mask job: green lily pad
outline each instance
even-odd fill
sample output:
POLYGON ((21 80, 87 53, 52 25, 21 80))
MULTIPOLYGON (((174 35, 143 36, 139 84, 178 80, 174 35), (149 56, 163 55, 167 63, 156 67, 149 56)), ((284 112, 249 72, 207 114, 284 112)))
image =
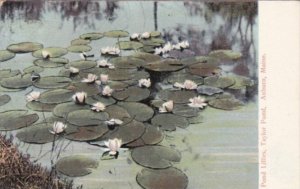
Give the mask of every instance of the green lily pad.
POLYGON ((206 77, 204 80, 204 85, 206 85, 210 86, 224 89, 225 88, 232 86, 235 82, 235 81, 232 77, 220 76, 209 76, 211 77, 206 77))
POLYGON ((0 62, 3 62, 11 59, 15 57, 15 53, 11 52, 7 50, 0 50, 0 62))
POLYGON ((105 97, 98 95, 93 95, 89 97, 88 97, 86 101, 87 104, 92 105, 95 103, 100 102, 104 104, 105 106, 109 106, 115 103, 117 101, 111 97, 105 97))
POLYGON ((52 76, 47 76, 45 77, 41 77, 38 81, 33 83, 34 86, 38 88, 47 89, 62 88, 67 86, 71 83, 71 79, 67 78, 68 77, 52 76))
POLYGON ((28 75, 23 76, 23 77, 19 75, 13 77, 7 78, 2 79, 1 82, 1 86, 7 88, 13 89, 17 89, 26 88, 32 85, 32 81, 31 80, 30 75, 26 74, 28 75))
POLYGON ((200 94, 202 94, 210 96, 215 94, 219 94, 225 92, 222 89, 215 87, 204 85, 200 85, 202 86, 198 86, 197 91, 200 94))
POLYGON ((154 53, 155 51, 155 46, 145 45, 144 45, 141 50, 146 53, 154 53))
POLYGON ((189 57, 181 59, 182 63, 184 63, 186 65, 191 65, 201 63, 205 63, 212 64, 217 66, 219 63, 219 59, 217 58, 212 57, 208 56, 192 56, 194 57, 189 57))
POLYGON ((23 90, 24 88, 17 89, 13 89, 2 87, 0 84, 0 92, 17 92, 23 90))
POLYGON ((70 101, 72 100, 72 95, 75 94, 71 91, 66 89, 55 89, 53 90, 49 90, 42 93, 39 99, 40 102, 42 103, 57 104, 70 101))
POLYGON ((169 168, 160 170, 146 169, 142 169, 140 173, 138 173, 136 178, 137 182, 142 188, 147 189, 186 189, 188 185, 188 177, 180 170, 176 168, 172 167, 169 168))
POLYGON ((169 58, 182 59, 190 57, 194 57, 195 56, 195 52, 189 49, 184 49, 183 51, 173 50, 172 50, 168 53, 169 57, 168 55, 169 58))
POLYGON ((174 103, 182 104, 185 103, 189 103, 189 99, 194 97, 197 96, 196 92, 192 91, 180 90, 173 90, 175 91, 169 90, 163 90, 158 93, 158 97, 163 100, 167 101, 168 100, 173 100, 174 103))
POLYGON ((90 40, 80 39, 75 39, 71 41, 71 45, 86 45, 90 43, 90 40))
POLYGON ((102 136, 107 132, 108 132, 108 128, 106 124, 102 123, 98 124, 100 125, 94 126, 79 127, 73 126, 68 126, 66 130, 66 133, 65 138, 75 141, 87 141, 94 140, 102 136))
POLYGON ((134 118, 136 119, 134 120, 140 121, 142 122, 147 121, 152 118, 154 114, 154 110, 150 107, 145 104, 141 103, 133 102, 119 102, 118 105, 126 109, 130 116, 134 118))
POLYGON ((144 68, 151 71, 162 72, 171 72, 180 70, 184 68, 184 66, 179 60, 171 59, 165 59, 163 60, 157 61, 149 63, 144 66, 144 68))
POLYGON ((4 79, 2 78, 7 78, 16 76, 20 74, 21 74, 20 70, 3 69, 1 69, 0 72, 0 80, 4 79))
POLYGON ((53 114, 58 117, 66 117, 69 112, 72 112, 76 110, 88 110, 91 108, 87 105, 80 105, 76 104, 73 102, 68 102, 66 103, 58 104, 53 110, 53 114))
POLYGON ((77 92, 81 92, 83 91, 87 93, 87 96, 90 96, 99 94, 99 87, 95 84, 91 84, 79 82, 80 83, 75 83, 71 86, 74 86, 74 93, 77 92))
POLYGON ((116 68, 123 68, 128 69, 141 67, 141 66, 145 65, 145 62, 143 60, 129 56, 122 56, 124 57, 119 57, 111 59, 110 62, 114 64, 116 68))
POLYGON ((151 62, 157 61, 161 59, 161 57, 157 55, 152 54, 143 52, 137 52, 135 53, 131 56, 139 59, 143 59, 142 60, 148 63, 151 62))
POLYGON ((123 91, 116 91, 112 94, 115 99, 122 101, 134 102, 138 102, 146 99, 150 96, 150 92, 149 90, 145 88, 141 88, 133 86, 128 88, 123 91))
POLYGON ((162 44, 148 39, 145 40, 141 40, 140 42, 144 45, 142 46, 149 46, 153 48, 158 47, 162 46, 160 45, 162 44))
POLYGON ((176 127, 185 128, 189 125, 189 123, 186 118, 177 116, 178 115, 168 114, 157 114, 151 119, 151 123, 154 125, 158 126, 162 128, 163 129, 161 130, 172 131, 176 130, 176 127))
POLYGON ((197 124, 205 122, 204 121, 204 116, 200 115, 200 113, 197 115, 199 116, 187 118, 190 124, 197 124))
POLYGON ((109 115, 105 112, 95 112, 91 110, 87 110, 83 109, 85 110, 76 110, 69 113, 67 117, 67 121, 72 124, 78 126, 89 126, 98 125, 100 122, 105 121, 109 119, 109 115))
POLYGON ((242 54, 240 52, 236 52, 231 50, 215 50, 211 52, 210 51, 209 56, 210 56, 222 59, 225 59, 236 60, 242 57, 242 54))
POLYGON ((239 90, 240 89, 244 89, 248 86, 252 86, 254 85, 254 81, 247 77, 236 75, 231 77, 233 78, 235 82, 234 85, 230 86, 229 89, 239 90))
POLYGON ((189 73, 203 77, 206 77, 220 74, 221 70, 216 64, 202 63, 199 63, 191 65, 188 68, 189 73))
POLYGON ((189 118, 190 117, 194 117, 198 116, 199 109, 196 108, 192 108, 186 105, 176 105, 173 110, 173 112, 172 110, 173 114, 180 116, 189 118))
POLYGON ((243 102, 240 101, 234 98, 223 98, 221 99, 214 99, 209 101, 208 104, 212 107, 219 109, 226 110, 234 110, 239 109, 244 105, 243 102))
POLYGON ((36 114, 27 114, 28 111, 24 110, 12 110, 8 111, 0 112, 0 131, 9 131, 18 129, 29 126, 36 122, 39 118, 40 117, 36 114))
POLYGON ((50 112, 54 109, 57 104, 42 103, 38 101, 30 101, 32 102, 28 102, 26 105, 26 107, 34 111, 46 112, 50 112))
POLYGON ((121 41, 117 43, 116 46, 120 47, 121 50, 136 50, 143 47, 143 44, 139 42, 133 41, 121 41))
POLYGON ((124 83, 126 82, 114 81, 109 81, 108 85, 115 91, 118 91, 126 89, 129 85, 130 84, 124 83))
POLYGON ((97 64, 96 61, 88 60, 78 60, 76 61, 71 62, 70 61, 69 66, 77 68, 81 70, 83 70, 96 67, 97 64))
POLYGON ((95 33, 88 33, 80 35, 80 38, 86 40, 97 40, 102 38, 103 36, 103 34, 102 33, 98 33, 94 32, 95 33))
POLYGON ((156 169, 165 169, 172 166, 174 162, 180 162, 181 158, 181 154, 173 149, 167 147, 156 145, 158 146, 144 146, 136 148, 133 149, 131 155, 134 161, 138 164, 144 167, 156 169))
POLYGON ((91 51, 92 49, 92 47, 87 45, 72 45, 67 48, 69 52, 78 53, 91 51))
POLYGON ((198 85, 204 84, 203 83, 203 78, 198 76, 188 74, 188 73, 177 72, 173 72, 173 73, 169 75, 167 79, 168 83, 173 84, 177 82, 179 83, 183 83, 186 81, 184 80, 189 80, 193 81, 198 85))
POLYGON ((5 94, 6 95, 0 95, 0 106, 7 104, 11 99, 11 97, 10 96, 5 94))
POLYGON ((37 58, 43 58, 42 53, 42 51, 45 51, 49 53, 50 58, 55 58, 63 56, 68 53, 67 49, 59 47, 49 47, 47 48, 40 49, 38 50, 33 52, 32 55, 37 58))
POLYGON ((115 118, 113 119, 117 119, 124 120, 126 118, 130 118, 130 115, 125 108, 122 107, 117 105, 110 105, 112 106, 108 106, 105 110, 109 115, 110 119, 115 118))
POLYGON ((26 53, 35 51, 43 48, 43 45, 39 43, 31 42, 21 42, 21 43, 9 45, 7 48, 7 50, 8 50, 15 53, 26 53))
POLYGON ((37 66, 31 66, 26 68, 22 71, 27 74, 31 74, 32 72, 36 73, 40 73, 44 71, 44 68, 37 66))
POLYGON ((153 37, 157 37, 161 36, 161 32, 157 31, 152 31, 151 33, 150 31, 150 36, 153 37))
POLYGON ((33 61, 34 65, 44 68, 50 68, 61 67, 65 65, 66 64, 68 64, 69 60, 65 58, 51 58, 47 59, 37 59, 33 61))
POLYGON ((105 32, 104 35, 105 36, 107 37, 118 38, 128 37, 129 35, 130 34, 126 31, 120 30, 113 30, 111 31, 105 32))
POLYGON ((122 81, 129 80, 133 78, 132 71, 128 69, 115 69, 113 70, 109 70, 107 74, 109 75, 109 79, 113 81, 122 81))

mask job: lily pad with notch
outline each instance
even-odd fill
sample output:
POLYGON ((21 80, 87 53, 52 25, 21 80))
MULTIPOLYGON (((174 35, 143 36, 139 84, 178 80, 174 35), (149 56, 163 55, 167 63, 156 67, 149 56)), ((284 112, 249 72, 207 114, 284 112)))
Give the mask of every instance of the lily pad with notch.
POLYGON ((34 86, 38 88, 47 89, 51 89, 67 87, 71 82, 72 80, 66 77, 56 76, 47 76, 45 77, 41 77, 38 81, 33 83, 34 86))

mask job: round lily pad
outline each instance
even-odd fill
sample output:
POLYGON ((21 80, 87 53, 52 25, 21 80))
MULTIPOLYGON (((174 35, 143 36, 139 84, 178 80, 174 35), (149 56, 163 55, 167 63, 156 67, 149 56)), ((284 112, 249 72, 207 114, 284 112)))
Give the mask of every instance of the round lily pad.
POLYGON ((155 46, 145 45, 145 43, 141 50, 146 53, 154 53, 155 51, 155 46))
POLYGON ((198 76, 187 74, 189 73, 174 72, 168 76, 167 81, 171 84, 173 84, 177 82, 180 83, 184 83, 186 79, 187 80, 190 80, 194 82, 198 85, 204 84, 203 83, 203 78, 198 76))
POLYGON ((160 170, 146 169, 142 169, 140 173, 138 173, 136 179, 139 185, 145 189, 186 189, 188 185, 188 177, 180 170, 176 168, 172 167, 166 169, 160 170))
POLYGON ((4 79, 2 78, 7 78, 16 76, 20 74, 21 74, 20 70, 3 69, 1 69, 0 72, 0 80, 4 79))
POLYGON ((67 48, 69 52, 78 53, 91 51, 92 49, 92 47, 87 45, 72 45, 67 48))
POLYGON ((87 104, 92 105, 95 103, 100 102, 104 104, 106 106, 108 106, 113 104, 117 101, 111 97, 105 97, 98 95, 91 95, 93 96, 88 97, 86 101, 87 104))
POLYGON ((186 118, 182 117, 172 114, 158 114, 152 118, 151 121, 152 124, 158 126, 162 128, 162 130, 171 131, 177 130, 176 129, 176 127, 185 128, 189 125, 189 123, 186 118))
POLYGON ((153 48, 158 47, 162 46, 161 45, 161 43, 158 43, 158 42, 146 39, 147 40, 143 40, 139 41, 145 46, 148 46, 153 48))
POLYGON ((57 161, 56 166, 55 166, 57 171, 63 174, 71 177, 75 177, 84 176, 90 174, 92 171, 92 169, 96 169, 98 166, 98 161, 91 159, 86 156, 80 155, 72 155, 74 156, 69 156, 62 158, 57 161))
POLYGON ((80 35, 80 38, 86 40, 97 40, 102 38, 103 36, 103 34, 102 33, 98 33, 94 32, 95 33, 88 33, 80 35))
POLYGON ((109 119, 109 115, 105 112, 95 112, 89 109, 87 110, 83 109, 85 110, 77 110, 70 112, 67 116, 67 121, 72 124, 78 126, 89 126, 98 125, 100 122, 105 121, 109 119))
POLYGON ((22 88, 16 89, 7 88, 3 87, 0 85, 0 92, 17 92, 23 90, 22 88))
POLYGON ((197 91, 200 94, 208 95, 211 96, 211 95, 223 93, 223 90, 219 88, 205 85, 200 85, 202 86, 198 86, 197 91))
POLYGON ((15 89, 26 88, 32 85, 32 83, 31 79, 29 75, 26 75, 22 77, 22 76, 17 75, 17 76, 12 77, 8 78, 5 78, 1 80, 1 86, 6 88, 15 89))
POLYGON ((36 73, 40 73, 44 71, 44 68, 37 66, 31 66, 26 68, 22 71, 25 73, 30 74, 33 72, 36 73))
POLYGON ((192 108, 187 105, 176 105, 173 110, 173 112, 172 110, 173 114, 180 116, 189 118, 190 117, 194 117, 198 116, 198 112, 200 111, 196 108, 192 108))
POLYGON ((161 32, 157 31, 152 31, 150 34, 151 37, 159 37, 161 34, 161 32))
POLYGON ((3 62, 11 59, 15 57, 15 53, 11 52, 7 50, 0 50, 0 62, 3 62))
POLYGON ((122 101, 135 102, 141 101, 147 99, 150 95, 150 91, 148 89, 144 88, 142 88, 133 86, 121 91, 117 91, 113 93, 113 97, 118 100, 122 101))
POLYGON ((188 68, 189 73, 203 77, 206 77, 219 74, 221 72, 221 68, 219 68, 216 64, 202 63, 199 63, 191 65, 188 68))
POLYGON ((87 141, 94 140, 100 137, 105 134, 108 130, 108 128, 106 124, 103 123, 96 126, 89 126, 83 127, 69 126, 67 127, 66 132, 65 138, 76 141, 87 141))
POLYGON ((38 88, 46 89, 50 89, 59 88, 65 87, 69 85, 71 81, 72 80, 66 77, 54 76, 47 76, 45 77, 41 77, 38 81, 33 83, 34 86, 38 88))
POLYGON ((97 65, 96 61, 88 60, 78 60, 76 61, 71 62, 70 61, 69 66, 77 68, 81 70, 92 68, 93 68, 97 65))
POLYGON ((210 51, 209 56, 216 57, 221 59, 225 59, 236 60, 242 57, 242 54, 240 52, 236 52, 231 50, 215 50, 211 52, 210 51))
POLYGON ((220 76, 209 76, 211 77, 206 77, 204 80, 204 84, 210 86, 224 89, 225 88, 232 86, 235 82, 235 81, 232 77, 220 76))
POLYGON ((128 69, 116 69, 114 70, 110 70, 108 71, 109 79, 113 81, 122 81, 129 80, 133 78, 133 76, 130 70, 128 69))
POLYGON ((163 60, 157 61, 149 63, 144 66, 147 70, 159 72, 169 72, 176 71, 180 70, 184 68, 184 66, 179 60, 171 59, 165 59, 163 60))
POLYGON ((234 98, 224 98, 220 99, 214 99, 209 101, 208 104, 212 107, 224 110, 233 110, 240 109, 243 105, 244 104, 240 101, 234 98))
POLYGON ((110 118, 113 119, 111 118, 123 120, 126 118, 130 118, 130 115, 125 108, 122 107, 117 105, 110 105, 112 106, 108 106, 104 111, 108 113, 110 118))
POLYGON ((0 95, 0 106, 7 104, 11 99, 11 97, 10 96, 5 94, 6 95, 0 95))
POLYGON ((143 52, 137 52, 132 55, 132 56, 136 58, 141 59, 148 63, 151 62, 157 61, 161 59, 161 57, 157 55, 152 54, 143 52))
POLYGON ((27 114, 28 111, 24 110, 12 110, 8 111, 0 112, 0 131, 7 131, 14 130, 29 126, 36 122, 39 118, 40 117, 36 114, 27 114))
POLYGON ((128 37, 129 35, 130 34, 126 31, 120 30, 113 30, 111 31, 105 32, 104 35, 105 36, 107 37, 118 38, 128 37))
POLYGON ((234 90, 244 89, 248 86, 250 86, 254 85, 254 81, 247 77, 243 76, 236 75, 231 77, 235 81, 234 85, 230 86, 229 89, 236 89, 234 90))
POLYGON ((115 91, 118 91, 123 90, 129 86, 130 85, 124 82, 118 81, 109 81, 108 85, 115 91))
POLYGON ((200 63, 204 63, 211 64, 217 66, 219 63, 219 59, 217 58, 212 57, 208 56, 192 56, 194 57, 189 57, 181 59, 182 60, 180 61, 186 65, 191 65, 200 63))
POLYGON ((76 110, 88 110, 91 108, 87 105, 80 105, 76 104, 73 102, 68 102, 66 103, 58 104, 53 110, 53 114, 58 117, 66 117, 69 112, 72 112, 76 110))
POLYGON ((181 154, 173 149, 167 147, 156 145, 158 146, 144 146, 136 148, 133 149, 131 155, 134 161, 138 164, 144 167, 158 169, 164 169, 172 166, 174 162, 180 162, 181 158, 181 154))
POLYGON ((43 58, 42 53, 42 51, 45 51, 49 53, 50 58, 55 58, 63 56, 68 53, 67 49, 59 47, 47 47, 49 48, 40 49, 36 51, 33 52, 32 55, 37 58, 43 58))
POLYGON ((32 102, 28 102, 26 105, 26 107, 34 111, 49 112, 50 112, 54 109, 57 104, 42 103, 38 101, 30 101, 32 102))
POLYGON ((55 90, 51 90, 43 92, 38 100, 42 103, 57 104, 70 101, 72 100, 72 95, 75 94, 71 91, 66 89, 53 89, 55 90))
POLYGON ((8 50, 15 53, 26 53, 35 51, 43 48, 43 45, 39 43, 31 42, 21 42, 21 43, 9 45, 7 48, 7 50, 8 50))
POLYGON ((166 101, 169 100, 173 100, 174 103, 182 104, 183 103, 189 103, 189 99, 194 97, 197 96, 196 92, 192 91, 182 90, 162 90, 157 94, 159 98, 166 101))
POLYGON ((70 85, 74 87, 74 93, 77 92, 82 92, 82 91, 86 92, 88 96, 96 95, 99 94, 99 86, 95 84, 91 84, 79 82, 77 83, 70 85))
POLYGON ((139 42, 133 41, 121 41, 117 43, 116 46, 119 46, 121 50, 136 50, 144 46, 143 45, 143 44, 139 42))
POLYGON ((122 56, 124 57, 119 57, 111 59, 110 61, 113 63, 114 63, 115 67, 119 68, 123 68, 128 69, 141 67, 141 66, 145 65, 145 62, 143 60, 129 56, 122 56))
POLYGON ((90 40, 80 39, 75 39, 71 41, 71 45, 86 45, 90 43, 90 40))
POLYGON ((63 66, 69 62, 69 60, 65 58, 50 58, 48 59, 38 59, 34 60, 33 64, 34 63, 37 66, 44 68, 52 68, 59 67, 63 66))
POLYGON ((135 118, 137 121, 141 121, 142 122, 147 121, 152 118, 154 114, 154 110, 150 107, 145 104, 141 103, 133 102, 119 102, 118 105, 119 105, 127 110, 131 117, 135 118))

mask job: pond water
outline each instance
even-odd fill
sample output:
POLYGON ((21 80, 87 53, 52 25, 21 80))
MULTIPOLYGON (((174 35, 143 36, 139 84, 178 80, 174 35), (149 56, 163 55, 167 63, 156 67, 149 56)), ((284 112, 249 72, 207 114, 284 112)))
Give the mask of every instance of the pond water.
MULTIPOLYGON (((232 94, 234 99, 243 102, 243 106, 230 111, 214 108, 211 104, 200 111, 199 122, 184 128, 177 127, 175 131, 164 131, 164 139, 158 144, 177 150, 181 155, 181 160, 172 164, 188 177, 187 189, 196 189, 200 188, 211 189, 253 189, 258 187, 258 152, 257 145, 258 141, 257 121, 258 117, 257 86, 257 56, 258 38, 257 3, 206 3, 202 2, 136 1, 87 1, 47 1, 5 2, 0 5, 0 50, 6 49, 9 45, 24 42, 34 42, 41 43, 45 47, 69 47, 72 40, 77 39, 80 35, 91 32, 107 32, 113 30, 121 30, 126 31, 130 34, 157 31, 161 32, 161 37, 165 42, 169 41, 174 44, 184 40, 189 42, 189 50, 184 50, 182 54, 174 52, 174 56, 194 56, 206 56, 212 51, 222 49, 230 49, 234 52, 239 52, 243 55, 237 59, 233 58, 221 58, 217 60, 218 66, 221 70, 218 74, 224 77, 234 77, 236 82, 232 86, 238 83, 236 75, 246 77, 252 84, 245 82, 238 88, 225 87, 224 91, 232 94)), ((131 157, 132 150, 127 148, 121 149, 118 159, 106 160, 101 159, 104 148, 83 142, 71 141, 62 137, 56 144, 56 148, 51 153, 52 141, 45 144, 30 144, 20 141, 15 136, 15 142, 21 151, 29 153, 32 161, 40 163, 45 166, 51 167, 51 159, 55 162, 59 159, 72 155, 83 155, 98 161, 99 166, 88 175, 79 177, 71 177, 76 185, 82 185, 86 189, 101 188, 141 188, 136 179, 136 175, 144 168, 131 157)), ((43 122, 45 117, 52 117, 52 112, 33 111, 27 108, 25 96, 33 90, 42 92, 49 90, 31 86, 16 92, 8 92, 3 85, 0 89, 0 95, 8 94, 11 99, 8 103, 0 106, 0 112, 19 109, 24 109, 39 116, 39 122, 43 122)), ((31 53, 17 53, 15 57, 9 60, 0 62, 0 70, 6 69, 19 70, 23 73, 24 69, 30 67, 36 59, 31 53)), ((107 46, 114 46, 119 40, 128 42, 129 38, 116 38, 104 37, 87 44, 93 48, 87 53, 96 55, 90 60, 105 59, 100 53, 100 49, 107 46)), ((164 79, 171 73, 161 73, 145 69, 150 72, 150 77, 153 82, 150 99, 154 98, 157 93, 169 88, 164 79)), ((40 73, 41 77, 52 76, 62 74, 62 66, 53 68, 46 68, 40 73)), ((79 54, 70 52, 64 56, 70 62, 80 59, 79 54)), ((121 56, 132 55, 135 51, 129 51, 121 50, 121 56)), ((24 129, 1 132, 15 135, 24 129)), ((206 99, 226 98, 214 95, 206 99)), ((136 81, 129 80, 129 85, 134 85, 136 81)), ((143 103, 149 105, 150 101, 144 100, 143 103)), ((72 81, 79 81, 77 77, 72 81)), ((184 92, 183 97, 189 94, 184 92)), ((207 63, 211 63, 209 58, 207 63)), ((86 76, 87 72, 81 76, 86 76)))

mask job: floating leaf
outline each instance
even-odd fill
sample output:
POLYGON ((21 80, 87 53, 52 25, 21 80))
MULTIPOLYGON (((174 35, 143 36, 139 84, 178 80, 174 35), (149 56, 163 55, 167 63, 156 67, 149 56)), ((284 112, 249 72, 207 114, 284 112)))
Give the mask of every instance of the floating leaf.
POLYGON ((86 45, 90 43, 90 40, 80 39, 75 39, 71 41, 71 45, 86 45))
POLYGON ((0 95, 0 106, 7 104, 11 99, 11 97, 10 96, 5 94, 6 95, 0 95))
POLYGON ((155 46, 144 45, 141 50, 146 53, 154 53, 155 51, 155 46))
POLYGON ((168 114, 157 114, 151 119, 151 123, 154 125, 158 126, 162 128, 163 129, 161 130, 172 131, 176 130, 176 127, 185 128, 189 125, 189 123, 186 118, 177 116, 178 115, 168 114))
POLYGON ((216 94, 223 93, 223 90, 219 88, 209 86, 205 85, 200 85, 202 86, 198 86, 197 91, 199 94, 209 95, 210 96, 216 94))
POLYGON ((130 102, 136 102, 141 101, 147 99, 150 95, 150 91, 148 89, 144 88, 135 87, 133 86, 128 88, 123 91, 117 91, 113 93, 113 97, 118 100, 124 100, 130 102))
POLYGON ((38 88, 46 89, 50 89, 59 88, 65 87, 69 85, 71 81, 72 80, 66 77, 54 76, 47 76, 45 77, 41 77, 38 81, 33 83, 34 86, 38 88))
POLYGON ((195 52, 188 49, 184 49, 183 51, 175 50, 171 50, 168 54, 170 59, 171 58, 182 59, 184 58, 193 57, 195 56, 195 52))
POLYGON ((189 118, 190 117, 194 117, 198 116, 199 109, 195 108, 192 108, 186 105, 176 105, 173 110, 173 114, 180 116, 189 118))
POLYGON ((151 33, 150 31, 150 36, 153 37, 157 37, 161 36, 161 32, 157 31, 152 31, 151 33))
POLYGON ((102 123, 102 125, 100 122, 100 124, 96 126, 92 126, 80 127, 72 126, 68 125, 66 132, 65 138, 76 141, 87 141, 94 140, 104 135, 108 130, 108 128, 106 124, 102 123))
POLYGON ((198 114, 198 116, 194 117, 187 118, 190 124, 194 124, 203 123, 204 121, 204 117, 202 115, 198 114))
POLYGON ((189 103, 189 99, 194 97, 198 95, 195 94, 197 93, 193 91, 181 90, 173 90, 175 91, 167 90, 163 90, 158 93, 158 97, 163 100, 167 101, 168 100, 173 100, 174 103, 182 104, 183 103, 189 103))
POLYGON ((31 80, 30 75, 26 75, 22 77, 19 75, 16 76, 8 78, 5 78, 1 80, 1 86, 6 88, 15 89, 26 88, 32 85, 32 84, 31 80))
POLYGON ((138 173, 136 179, 139 185, 140 185, 145 189, 186 189, 188 185, 188 178, 183 172, 176 168, 172 167, 166 169, 160 170, 146 169, 142 169, 140 173, 138 173))
POLYGON ((110 60, 115 66, 115 67, 119 68, 123 68, 128 69, 141 67, 141 66, 145 65, 145 62, 143 60, 129 56, 123 56, 125 57, 120 57, 114 58, 110 60))
POLYGON ((73 102, 69 102, 65 103, 59 104, 53 109, 53 114, 58 117, 66 117, 66 115, 70 112, 72 112, 76 110, 88 110, 91 108, 87 105, 80 105, 76 104, 73 102))
POLYGON ((162 146, 144 146, 136 148, 133 149, 131 155, 134 161, 138 164, 145 167, 149 168, 160 169, 164 169, 172 166, 174 161, 175 162, 180 162, 181 157, 180 153, 170 148, 162 146))
POLYGON ((69 113, 67 117, 67 121, 72 124, 78 126, 89 126, 98 125, 100 122, 108 120, 109 116, 106 112, 95 112, 89 109, 87 110, 83 109, 85 110, 76 110, 69 113))
POLYGON ((208 104, 212 107, 225 110, 233 110, 240 109, 243 105, 244 104, 240 101, 236 99, 232 98, 223 98, 221 99, 214 99, 209 101, 208 104))
POLYGON ((109 79, 113 81, 120 81, 129 80, 133 78, 132 71, 128 69, 117 69, 113 70, 110 70, 108 71, 109 79))
POLYGON ((55 90, 51 90, 43 92, 40 97, 39 100, 41 103, 47 103, 51 104, 56 103, 56 104, 65 102, 73 100, 72 99, 72 95, 75 94, 71 91, 66 89, 53 89, 55 90))
POLYGON ((20 70, 3 69, 1 69, 0 72, 0 80, 4 79, 2 78, 7 78, 16 76, 20 74, 21 74, 20 70))
POLYGON ((11 59, 15 57, 15 53, 11 52, 7 50, 0 50, 0 62, 3 62, 11 59))
POLYGON ((50 58, 55 58, 63 56, 68 53, 67 49, 59 47, 50 47, 42 49, 41 49, 33 52, 32 55, 37 58, 43 58, 42 53, 42 51, 45 51, 49 53, 50 58))
POLYGON ((37 66, 44 68, 52 68, 59 67, 63 66, 69 62, 69 60, 65 58, 50 58, 48 59, 36 59, 33 63, 37 66))
POLYGON ((84 176, 89 174, 93 171, 90 169, 94 169, 98 167, 98 162, 85 156, 79 155, 72 155, 74 156, 69 156, 62 158, 57 161, 56 166, 55 166, 57 171, 63 174, 71 177, 75 177, 84 176))
POLYGON ((133 41, 121 41, 117 43, 116 46, 120 47, 121 50, 136 50, 144 46, 143 45, 143 44, 139 42, 133 41))
POLYGON ((171 84, 173 84, 177 82, 180 83, 184 83, 186 79, 187 80, 190 80, 194 82, 198 85, 204 84, 203 83, 203 78, 198 76, 187 74, 189 73, 174 72, 172 73, 168 76, 167 81, 171 84))
POLYGON ((77 92, 82 92, 82 91, 86 92, 88 96, 96 95, 99 94, 99 86, 95 84, 91 84, 79 82, 77 83, 72 84, 74 85, 70 85, 74 87, 73 88, 74 93, 77 92))
POLYGON ((21 43, 9 45, 7 48, 7 50, 8 50, 15 53, 26 53, 35 51, 43 48, 43 45, 39 43, 31 42, 21 42, 21 43))
POLYGON ((129 35, 130 34, 126 31, 120 30, 113 30, 111 31, 105 32, 104 35, 105 36, 107 37, 118 38, 128 37, 129 35))
POLYGON ((206 85, 214 87, 221 88, 223 89, 233 85, 235 82, 235 80, 233 78, 224 76, 209 76, 211 77, 206 77, 204 80, 204 85, 206 85))
POLYGON ((93 68, 97 65, 96 61, 88 60, 79 60, 71 62, 68 64, 72 67, 78 68, 78 69, 82 70, 86 69, 93 68))
POLYGON ((88 33, 80 35, 80 38, 86 40, 97 40, 102 38, 103 36, 103 34, 102 33, 98 33, 94 32, 95 33, 88 33))
POLYGON ((110 119, 115 118, 113 119, 117 119, 124 120, 126 118, 130 118, 130 115, 125 108, 122 107, 117 105, 110 105, 112 106, 108 106, 105 110, 109 115, 110 119))
POLYGON ((30 101, 32 102, 28 102, 26 105, 26 107, 34 111, 49 112, 50 112, 54 109, 57 104, 42 103, 37 101, 30 101))
POLYGON ((100 102, 104 104, 106 106, 108 106, 113 104, 117 101, 111 97, 105 97, 98 95, 92 95, 92 96, 87 98, 86 103, 90 105, 93 105, 95 103, 100 102))
POLYGON ((210 51, 209 56, 216 57, 221 59, 225 59, 236 60, 242 57, 242 54, 240 52, 236 52, 231 50, 215 50, 211 52, 210 51))
POLYGON ((8 111, 0 112, 0 131, 7 131, 14 130, 29 126, 36 122, 39 118, 37 114, 27 114, 28 111, 24 110, 12 110, 8 111))
POLYGON ((148 63, 151 62, 157 61, 161 59, 161 57, 160 56, 148 53, 141 52, 137 52, 135 53, 131 56, 139 59, 143 59, 142 60, 148 63))
POLYGON ((254 81, 247 77, 236 75, 231 77, 233 78, 235 82, 234 85, 230 86, 229 89, 239 90, 240 89, 244 89, 248 86, 250 86, 254 85, 254 81))
POLYGON ((164 59, 164 60, 152 62, 153 63, 148 63, 148 64, 144 66, 147 70, 159 72, 166 72, 177 71, 184 68, 184 66, 180 61, 172 59, 164 59))
POLYGON ((44 71, 44 68, 37 66, 31 66, 26 68, 22 71, 27 74, 31 74, 32 72, 36 73, 40 73, 44 71))
POLYGON ((72 45, 67 48, 69 52, 78 53, 91 51, 92 49, 92 47, 87 45, 72 45))
POLYGON ((181 62, 186 65, 191 65, 200 63, 204 63, 211 64, 217 66, 219 63, 219 59, 213 57, 205 56, 196 56, 192 57, 189 57, 181 59, 181 62))
POLYGON ((221 70, 218 66, 214 64, 204 63, 199 63, 191 65, 188 68, 189 73, 203 77, 206 77, 219 74, 221 71, 221 70))
POLYGON ((154 110, 150 107, 145 104, 141 103, 133 102, 119 102, 118 105, 119 105, 127 110, 131 117, 135 118, 137 121, 141 121, 142 122, 147 121, 152 118, 154 114, 154 110))

